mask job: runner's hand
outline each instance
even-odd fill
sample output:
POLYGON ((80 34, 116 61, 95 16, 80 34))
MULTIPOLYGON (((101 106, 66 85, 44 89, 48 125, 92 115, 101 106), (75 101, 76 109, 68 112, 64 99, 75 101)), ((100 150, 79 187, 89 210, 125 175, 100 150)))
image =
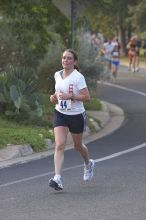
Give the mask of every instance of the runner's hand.
POLYGON ((57 103, 58 101, 56 94, 54 94, 50 96, 50 101, 53 103, 57 103))

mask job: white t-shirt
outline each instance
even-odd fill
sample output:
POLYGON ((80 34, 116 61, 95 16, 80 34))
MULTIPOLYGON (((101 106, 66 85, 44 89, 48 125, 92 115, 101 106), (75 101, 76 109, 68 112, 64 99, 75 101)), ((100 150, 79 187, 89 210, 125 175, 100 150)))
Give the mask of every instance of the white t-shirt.
MULTIPOLYGON (((72 92, 73 95, 79 95, 79 90, 80 90, 87 87, 85 79, 83 75, 75 69, 74 70, 69 76, 68 76, 64 79, 62 78, 62 74, 63 70, 59 71, 56 72, 54 76, 55 80, 55 93, 57 94, 62 92, 65 93, 69 93, 69 91, 72 92)), ((60 99, 61 103, 60 103, 58 99, 58 104, 56 104, 55 109, 60 112, 64 114, 70 115, 74 115, 83 113, 85 111, 84 106, 82 101, 76 101, 78 100, 73 101, 67 100, 63 100, 63 103, 60 99), (65 104, 69 105, 71 104, 70 108, 68 109, 62 108, 65 104)))
POLYGON ((105 54, 105 58, 109 60, 113 59, 112 58, 112 55, 111 54, 114 48, 115 45, 112 41, 111 43, 107 42, 105 44, 104 42, 103 48, 104 46, 105 54))

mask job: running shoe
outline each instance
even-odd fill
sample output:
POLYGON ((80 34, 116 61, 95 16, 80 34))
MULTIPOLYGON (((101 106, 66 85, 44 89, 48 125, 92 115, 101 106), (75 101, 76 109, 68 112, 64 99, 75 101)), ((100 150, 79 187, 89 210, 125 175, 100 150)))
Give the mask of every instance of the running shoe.
POLYGON ((134 70, 137 72, 139 72, 139 68, 138 67, 134 70))
POLYGON ((90 159, 89 161, 89 165, 85 165, 84 168, 84 176, 83 177, 84 181, 88 181, 92 179, 93 175, 94 168, 95 162, 94 160, 90 159))
POLYGON ((61 179, 57 179, 57 180, 53 178, 52 177, 49 181, 49 184, 48 185, 58 191, 63 190, 63 187, 61 179))

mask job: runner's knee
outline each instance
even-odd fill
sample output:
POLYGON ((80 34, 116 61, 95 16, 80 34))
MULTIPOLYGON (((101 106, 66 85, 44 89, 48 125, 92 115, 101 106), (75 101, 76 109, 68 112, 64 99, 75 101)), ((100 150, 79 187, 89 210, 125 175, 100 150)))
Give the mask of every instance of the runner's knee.
POLYGON ((75 143, 74 148, 76 151, 81 151, 82 149, 82 145, 78 144, 76 144, 75 143))
POLYGON ((63 150, 64 150, 65 144, 64 142, 60 142, 56 143, 55 149, 58 151, 63 150))

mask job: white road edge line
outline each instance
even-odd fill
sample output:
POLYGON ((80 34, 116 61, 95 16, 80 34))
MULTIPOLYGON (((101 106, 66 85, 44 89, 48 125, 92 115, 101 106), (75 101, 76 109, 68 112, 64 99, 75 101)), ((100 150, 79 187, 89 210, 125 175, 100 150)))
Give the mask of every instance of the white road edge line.
POLYGON ((139 90, 130 89, 123 86, 121 86, 119 85, 106 82, 103 83, 99 81, 97 81, 97 83, 102 84, 103 84, 113 87, 121 89, 127 91, 135 93, 139 95, 145 96, 146 98, 146 93, 138 91, 139 90))
MULTIPOLYGON (((146 147, 146 143, 142 143, 144 144, 138 145, 136 146, 123 151, 118 152, 102 158, 96 159, 95 160, 96 163, 107 160, 112 159, 119 156, 135 151, 140 149, 146 147)), ((19 180, 14 181, 0 185, 0 188, 9 186, 20 183, 30 181, 28 180, 32 180, 47 176, 52 174, 55 172, 50 172, 46 173, 30 177, 21 179, 19 180)), ((67 171, 69 170, 78 168, 84 166, 82 165, 78 165, 76 166, 75 166, 63 169, 63 171, 67 171)))
POLYGON ((123 155, 129 153, 140 149, 146 147, 146 143, 143 143, 143 144, 130 148, 126 150, 115 153, 105 157, 101 158, 95 160, 95 162, 99 162, 110 159, 123 155))

